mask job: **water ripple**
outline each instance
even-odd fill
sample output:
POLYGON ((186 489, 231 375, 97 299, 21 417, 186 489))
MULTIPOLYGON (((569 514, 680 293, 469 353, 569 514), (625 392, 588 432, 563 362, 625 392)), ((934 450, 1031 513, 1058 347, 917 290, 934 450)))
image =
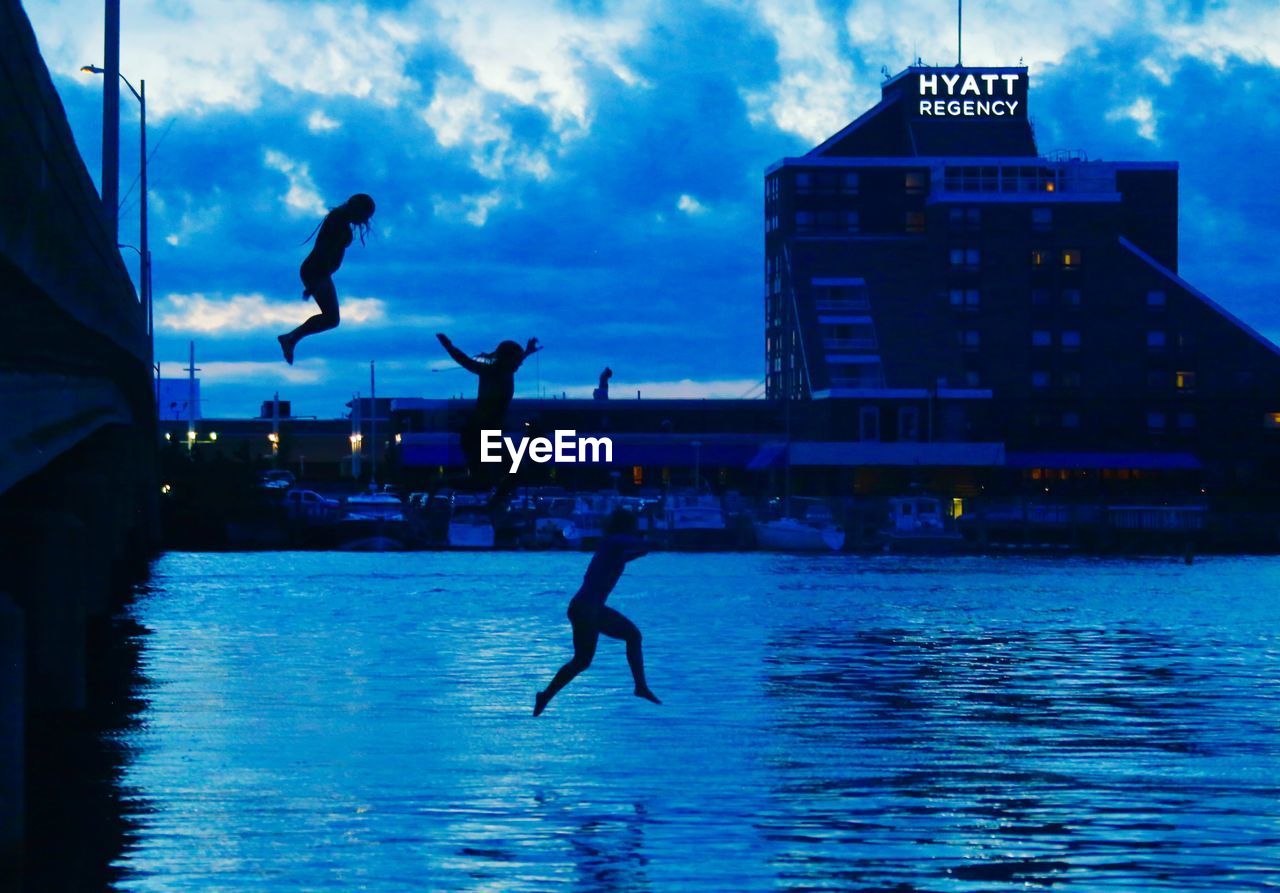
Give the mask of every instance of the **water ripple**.
POLYGON ((119 861, 121 890, 220 889, 703 891, 792 890, 904 891, 1276 889, 1280 870, 1280 560, 1206 559, 1191 567, 1164 561, 654 555, 630 567, 611 602, 643 629, 651 683, 666 703, 659 708, 632 697, 621 646, 603 641, 595 664, 534 721, 531 697, 570 652, 564 605, 584 570, 584 555, 173 555, 163 559, 133 618, 149 630, 142 656, 147 706, 120 740, 133 756, 120 782, 138 832, 119 861))

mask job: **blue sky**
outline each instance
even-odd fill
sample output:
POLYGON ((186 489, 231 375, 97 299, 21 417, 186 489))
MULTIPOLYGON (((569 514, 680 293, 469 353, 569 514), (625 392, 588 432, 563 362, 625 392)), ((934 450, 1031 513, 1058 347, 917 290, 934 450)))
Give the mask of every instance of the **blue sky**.
MULTIPOLYGON (((167 377, 185 364, 188 340, 196 341, 206 416, 249 415, 276 390, 301 413, 335 417, 355 391, 368 392, 368 361, 378 360, 379 395, 439 397, 472 392, 473 382, 452 368, 433 338, 442 329, 469 352, 536 334, 547 349, 519 375, 517 393, 588 395, 602 366, 613 367, 615 391, 653 396, 740 396, 762 380, 762 174, 770 162, 804 152, 877 101, 882 65, 896 73, 918 55, 932 65, 954 61, 955 7, 949 0, 786 0, 611 2, 604 0, 421 0, 335 4, 273 0, 122 0, 122 71, 135 82, 147 78, 157 353, 167 377), (296 276, 306 238, 324 210, 360 190, 378 200, 373 238, 352 248, 336 279, 345 318, 340 329, 302 342, 294 368, 282 363, 274 337, 312 313, 296 276)), ((965 64, 1029 64, 1030 108, 1041 150, 1082 149, 1092 158, 1181 162, 1181 273, 1271 339, 1280 341, 1280 306, 1272 296, 1280 275, 1280 217, 1273 211, 1280 180, 1280 20, 1272 1, 1156 2, 994 0, 966 6, 965 64)), ((101 0, 36 0, 25 5, 94 179, 100 166, 101 82, 77 68, 102 61, 101 0)), ((122 95, 122 193, 137 176, 136 102, 122 95)), ((121 242, 137 240, 137 187, 122 209, 121 242)))

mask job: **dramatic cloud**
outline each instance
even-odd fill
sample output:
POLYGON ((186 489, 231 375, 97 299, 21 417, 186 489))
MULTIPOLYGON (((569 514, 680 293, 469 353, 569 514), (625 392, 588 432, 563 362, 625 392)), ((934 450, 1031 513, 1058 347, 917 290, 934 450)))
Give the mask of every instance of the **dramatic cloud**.
MULTIPOLYGON (((737 398, 759 395, 760 380, 746 378, 723 380, 702 380, 684 379, 676 381, 629 381, 615 379, 611 381, 611 394, 618 399, 630 399, 639 391, 642 398, 657 399, 685 398, 689 399, 737 398)), ((570 398, 590 398, 596 385, 575 385, 547 385, 548 394, 565 394, 570 398)))
POLYGON ((307 163, 295 161, 282 153, 269 148, 265 153, 264 163, 268 168, 279 172, 285 176, 288 184, 288 191, 281 196, 281 201, 293 214, 325 214, 326 206, 322 200, 311 177, 307 163))
POLYGON ((1153 141, 1157 140, 1156 131, 1156 122, 1151 99, 1147 97, 1139 97, 1126 107, 1113 110, 1107 113, 1107 120, 1114 121, 1127 119, 1132 121, 1136 124, 1137 132, 1142 138, 1153 141))
MULTIPOLYGON (((235 295, 227 299, 209 298, 202 294, 171 294, 157 303, 155 315, 158 328, 175 333, 224 335, 266 330, 283 330, 297 325, 317 311, 310 301, 271 302, 261 294, 235 295)), ((382 300, 374 298, 347 298, 342 303, 343 325, 358 325, 383 322, 386 318, 386 306, 382 300)))
POLYGON ((813 143, 819 142, 844 125, 864 107, 873 104, 876 98, 872 86, 865 82, 860 85, 838 38, 838 30, 819 9, 816 0, 758 0, 757 11, 762 21, 771 31, 777 43, 778 81, 763 87, 748 88, 743 91, 754 122, 769 122, 781 130, 793 133, 813 143))
MULTIPOLYGON (((282 363, 202 361, 198 362, 201 385, 212 386, 235 384, 269 385, 276 384, 314 384, 324 379, 328 365, 322 360, 299 361, 293 367, 282 363)), ((169 365, 180 365, 176 362, 169 365)))
MULTIPOLYGON (((351 97, 391 106, 417 85, 406 73, 408 49, 421 38, 413 17, 372 12, 366 3, 287 3, 280 0, 137 0, 122 7, 121 66, 134 80, 145 77, 149 83, 149 110, 157 119, 175 113, 201 113, 222 109, 250 112, 259 107, 267 94, 277 89, 331 97, 351 97)), ((102 3, 91 0, 43 0, 28 6, 48 60, 67 72, 102 56, 102 3)))
POLYGON ((689 215, 693 216, 700 215, 706 212, 707 208, 703 205, 695 198, 688 194, 682 194, 677 201, 677 209, 689 215))
MULTIPOLYGON (((157 349, 167 376, 186 362, 188 340, 195 340, 208 412, 246 415, 278 388, 299 412, 330 417, 368 383, 368 363, 378 361, 380 393, 410 396, 474 394, 475 380, 448 361, 432 336, 442 329, 471 351, 537 334, 548 346, 517 378, 517 393, 589 393, 604 365, 614 368, 617 395, 756 396, 765 371, 761 298, 763 170, 779 158, 803 154, 879 99, 882 65, 895 74, 915 58, 944 65, 955 61, 955 6, 936 0, 430 0, 128 0, 122 11, 122 68, 133 81, 147 80, 151 247, 156 291, 157 349), (336 276, 344 325, 301 344, 297 367, 283 364, 273 336, 315 312, 297 281, 307 235, 330 207, 357 191, 372 193, 379 204, 366 245, 356 239, 336 276)), ((1181 272, 1266 335, 1280 334, 1280 309, 1272 299, 1280 267, 1272 249, 1280 237, 1271 199, 1280 182, 1267 160, 1280 154, 1280 119, 1268 98, 1280 94, 1280 22, 1272 0, 1218 0, 1214 2, 991 0, 965 7, 964 63, 1031 66, 1029 109, 1042 150, 1077 149, 1094 158, 1179 161, 1181 272)), ((27 7, 89 170, 98 176, 102 78, 78 74, 80 64, 102 61, 102 0, 28 0, 27 7)), ((121 243, 138 242, 137 106, 122 96, 121 243)))

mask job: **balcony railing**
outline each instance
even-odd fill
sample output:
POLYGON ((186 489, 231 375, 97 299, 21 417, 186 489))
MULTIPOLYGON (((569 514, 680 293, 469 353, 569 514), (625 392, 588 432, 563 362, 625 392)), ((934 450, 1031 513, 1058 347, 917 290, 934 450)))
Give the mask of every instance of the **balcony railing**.
POLYGON ((821 313, 853 313, 864 314, 870 311, 870 302, 864 299, 849 298, 845 299, 820 299, 815 302, 815 309, 821 313))
POLYGON ((827 351, 837 350, 874 351, 878 349, 877 341, 874 337, 852 338, 841 338, 823 337, 822 342, 823 346, 827 351))

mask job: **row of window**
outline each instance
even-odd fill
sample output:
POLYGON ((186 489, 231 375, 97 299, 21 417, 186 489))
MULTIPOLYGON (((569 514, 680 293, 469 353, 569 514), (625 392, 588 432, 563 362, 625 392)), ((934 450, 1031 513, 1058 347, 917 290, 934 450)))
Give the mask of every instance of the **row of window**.
MULTIPOLYGON (((947 293, 951 306, 975 309, 981 305, 981 291, 975 288, 951 288, 947 293)), ((1070 308, 1079 308, 1082 304, 1082 293, 1080 289, 1066 288, 1059 291, 1059 301, 1061 305, 1070 308)), ((1048 306, 1052 303, 1053 291, 1047 288, 1033 288, 1030 293, 1032 306, 1048 306)), ((1166 307, 1166 292, 1153 290, 1147 293, 1147 306, 1155 311, 1166 307)))
MULTIPOLYGON (((1194 392, 1197 382, 1197 372, 1189 370, 1179 370, 1171 372, 1166 370, 1150 370, 1147 376, 1147 385, 1152 388, 1164 388, 1171 384, 1178 391, 1184 393, 1194 392)), ((1074 370, 1066 370, 1059 373, 1057 377, 1059 387, 1068 389, 1078 388, 1082 381, 1081 372, 1074 370)), ((1033 370, 1030 377, 1031 386, 1036 389, 1048 389, 1053 385, 1054 376, 1047 370, 1033 370)))
POLYGON ((994 193, 1029 192, 1056 192, 1058 184, 1058 171, 1052 168, 1024 166, 959 166, 946 168, 944 174, 944 189, 951 192, 994 193))
POLYGON ((1082 266, 1082 252, 1078 249, 1062 249, 1056 252, 1045 249, 1033 249, 1031 253, 1031 266, 1036 267, 1044 267, 1052 265, 1055 254, 1063 269, 1073 269, 1082 266))
MULTIPOLYGON (((1082 342, 1080 330, 1068 330, 1058 332, 1057 345, 1067 350, 1078 350, 1082 342)), ((1149 351, 1157 352, 1166 348, 1168 343, 1167 333, 1162 330, 1149 330, 1146 334, 1146 344, 1149 351)), ((1031 332, 1031 346, 1036 347, 1052 347, 1055 342, 1053 330, 1036 329, 1031 332)), ((967 348, 974 349, 980 346, 980 332, 975 329, 962 329, 957 331, 959 343, 967 348)), ((952 290, 952 302, 957 303, 957 292, 967 302, 971 299, 976 305, 978 298, 976 290, 952 290)), ((1186 346, 1189 340, 1179 336, 1179 346, 1186 346)))
MULTIPOLYGON (((1146 426, 1149 433, 1160 433, 1175 427, 1181 431, 1189 431, 1197 428, 1197 415, 1192 412, 1183 412, 1169 413, 1154 410, 1146 413, 1146 426)), ((1068 410, 1057 415, 1041 412, 1032 413, 1030 419, 1033 428, 1048 428, 1056 425, 1064 429, 1078 429, 1082 426, 1080 412, 1068 410)))

